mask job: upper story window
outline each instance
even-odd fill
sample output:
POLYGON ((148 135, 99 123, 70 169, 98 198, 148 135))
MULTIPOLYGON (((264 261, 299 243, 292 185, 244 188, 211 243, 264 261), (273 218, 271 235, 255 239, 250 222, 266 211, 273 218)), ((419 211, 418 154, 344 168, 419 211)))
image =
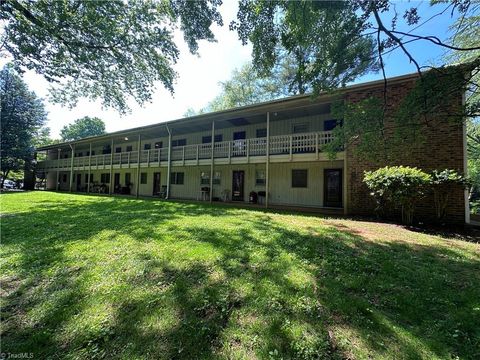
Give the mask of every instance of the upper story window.
POLYGON ((267 130, 266 128, 262 128, 260 129, 256 129, 256 137, 259 138, 263 138, 267 136, 267 130))
POLYGON ((94 156, 95 155, 95 151, 93 150, 92 149, 91 155, 94 156))
POLYGON ((115 153, 121 153, 122 152, 122 148, 120 147, 116 147, 115 149, 115 153))
POLYGON ((186 139, 175 139, 177 140, 172 140, 172 147, 185 146, 187 143, 186 139))
POLYGON ((126 152, 131 152, 133 149, 132 145, 128 145, 127 147, 126 145, 126 152))
POLYGON ((144 150, 150 150, 151 148, 151 144, 150 143, 146 143, 145 145, 144 143, 144 150))
POLYGON ((296 134, 301 133, 305 133, 309 131, 309 128, 308 123, 301 123, 297 124, 294 124, 292 130, 293 133, 296 134))
POLYGON ((328 120, 324 121, 324 131, 329 131, 334 129, 337 125, 341 126, 342 124, 342 120, 330 119, 332 120, 328 120))
POLYGON ((233 140, 242 140, 246 139, 246 132, 244 131, 240 131, 238 132, 234 132, 233 135, 233 140))
MULTIPOLYGON (((210 135, 208 136, 203 136, 202 139, 202 143, 204 144, 211 143, 211 137, 210 135)), ((217 142, 222 142, 223 140, 223 136, 222 134, 218 134, 214 136, 214 141, 217 142)))
POLYGON ((161 141, 159 142, 155 142, 154 147, 156 149, 163 148, 163 142, 161 141))
POLYGON ((105 154, 110 154, 111 152, 111 145, 105 145, 103 148, 102 153, 105 154))

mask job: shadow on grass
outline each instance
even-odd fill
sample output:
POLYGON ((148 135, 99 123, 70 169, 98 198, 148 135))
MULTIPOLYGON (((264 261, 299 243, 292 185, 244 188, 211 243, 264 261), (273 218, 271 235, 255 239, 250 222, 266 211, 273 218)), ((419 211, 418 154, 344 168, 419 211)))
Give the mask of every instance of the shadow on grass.
POLYGON ((479 330, 480 266, 478 257, 467 257, 445 246, 430 246, 400 242, 374 242, 346 230, 315 225, 302 232, 275 220, 271 214, 209 205, 90 197, 78 202, 39 204, 38 209, 6 217, 2 222, 3 256, 8 275, 3 278, 2 352, 33 352, 37 357, 122 358, 305 358, 338 358, 362 356, 401 358, 455 357, 474 358, 479 356, 479 330), (90 240, 100 234, 108 234, 100 241, 90 240))

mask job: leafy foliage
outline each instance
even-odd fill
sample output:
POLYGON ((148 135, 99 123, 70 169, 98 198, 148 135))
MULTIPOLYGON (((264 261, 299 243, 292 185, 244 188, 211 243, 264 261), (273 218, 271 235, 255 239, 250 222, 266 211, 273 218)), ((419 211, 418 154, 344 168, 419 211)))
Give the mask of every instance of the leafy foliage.
POLYGON ((387 166, 373 171, 366 171, 364 175, 364 182, 371 191, 371 195, 375 198, 377 205, 377 212, 381 213, 389 206, 395 208, 400 207, 403 222, 407 224, 411 224, 413 220, 413 216, 416 203, 425 193, 431 180, 430 175, 416 168, 397 166, 391 167, 387 166))
POLYGON ((431 177, 431 188, 433 192, 437 219, 440 220, 444 219, 446 215, 449 199, 451 195, 454 188, 459 185, 463 186, 467 184, 466 179, 455 171, 450 169, 446 169, 442 171, 436 170, 432 172, 431 177))
POLYGON ((237 30, 240 39, 245 45, 249 40, 253 45, 253 66, 266 74, 278 60, 278 46, 284 48, 288 54, 294 56, 297 64, 296 75, 301 89, 305 83, 311 85, 315 93, 324 90, 338 87, 352 81, 359 76, 377 68, 374 53, 374 42, 372 38, 363 34, 365 24, 362 18, 357 15, 358 6, 350 2, 328 1, 279 1, 241 0, 236 20, 229 25, 231 29, 237 30))
POLYGON ((221 87, 221 93, 217 96, 203 108, 198 111, 192 109, 188 109, 184 116, 191 116, 204 113, 223 110, 241 106, 249 105, 297 94, 302 93, 311 89, 308 85, 298 82, 295 71, 295 59, 284 51, 279 61, 270 71, 268 75, 263 75, 250 63, 246 63, 239 69, 233 71, 229 80, 220 83, 221 87))
POLYGON ((10 171, 17 171, 23 168, 25 162, 31 160, 33 153, 36 139, 46 131, 42 127, 48 118, 42 100, 36 96, 34 92, 29 91, 26 84, 14 71, 11 66, 7 65, 0 72, 0 88, 1 110, 0 115, 1 137, 1 170, 3 174, 3 180, 7 177, 10 171))
POLYGON ((81 139, 86 137, 95 136, 101 135, 105 133, 105 123, 100 119, 96 117, 90 117, 86 116, 76 120, 71 124, 65 126, 61 129, 60 134, 62 141, 72 141, 81 139))
POLYGON ((33 70, 55 85, 52 89, 52 100, 73 106, 81 96, 94 100, 100 98, 105 106, 115 108, 121 112, 128 111, 127 97, 133 97, 140 105, 151 100, 154 85, 158 81, 172 93, 176 75, 172 66, 178 59, 179 51, 173 40, 173 32, 178 22, 191 52, 196 54, 199 40, 215 41, 210 28, 211 23, 223 24, 217 8, 221 0, 209 0, 187 1, 183 0, 154 2, 148 1, 91 1, 7 0, 1 2, 0 20, 4 21, 3 36, 5 48, 13 58, 16 68, 33 70))

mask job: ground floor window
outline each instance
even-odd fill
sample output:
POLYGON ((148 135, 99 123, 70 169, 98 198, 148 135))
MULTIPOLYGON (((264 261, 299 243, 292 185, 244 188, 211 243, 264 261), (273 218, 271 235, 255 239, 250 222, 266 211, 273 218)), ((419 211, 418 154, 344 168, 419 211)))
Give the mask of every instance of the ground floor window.
POLYGON ((203 185, 208 185, 210 182, 210 177, 209 173, 205 172, 201 172, 200 177, 200 184, 203 185))
POLYGON ((266 174, 265 170, 256 170, 256 185, 265 185, 266 183, 266 174))
POLYGON ((221 181, 221 172, 217 171, 214 172, 213 180, 213 184, 220 185, 221 181))
POLYGON ((305 169, 293 169, 292 172, 292 188, 305 188, 307 187, 308 171, 305 169))
POLYGON ((171 184, 182 185, 184 184, 184 172, 172 172, 171 175, 171 184))
POLYGON ((125 173, 125 186, 129 186, 131 183, 131 173, 125 173))
POLYGON ((147 184, 147 173, 141 173, 140 176, 140 183, 143 184, 147 184))
MULTIPOLYGON (((89 182, 88 179, 88 173, 86 173, 85 176, 85 183, 88 183, 89 182)), ((90 174, 90 182, 91 184, 93 181, 93 174, 90 174)))

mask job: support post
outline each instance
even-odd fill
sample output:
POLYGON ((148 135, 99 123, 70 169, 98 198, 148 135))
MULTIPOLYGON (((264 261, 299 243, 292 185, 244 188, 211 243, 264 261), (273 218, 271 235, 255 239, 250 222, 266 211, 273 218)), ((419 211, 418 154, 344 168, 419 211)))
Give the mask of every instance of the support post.
POLYGON ((137 146, 138 150, 137 163, 137 170, 136 189, 136 198, 140 197, 139 196, 139 192, 140 174, 140 170, 141 150, 141 136, 139 133, 138 138, 138 142, 137 146))
POLYGON ((319 136, 318 131, 315 135, 315 148, 316 156, 316 160, 319 160, 319 136))
POLYGON ((59 147, 58 151, 57 166, 57 172, 56 191, 60 190, 59 189, 60 166, 61 149, 59 147))
POLYGON ((269 175, 270 145, 270 112, 267 112, 267 127, 266 132, 267 130, 266 149, 266 184, 265 203, 265 207, 268 208, 269 200, 269 175))
POLYGON ((89 161, 88 172, 87 189, 87 195, 90 191, 90 186, 91 168, 91 163, 92 149, 92 145, 90 142, 89 147, 89 161))
POLYGON ((113 160, 114 142, 112 137, 111 143, 111 147, 110 162, 110 174, 109 191, 109 195, 111 195, 113 191, 112 192, 113 182, 113 160))
POLYGON ((212 202, 213 194, 213 184, 214 164, 214 143, 215 139, 214 135, 215 131, 215 121, 212 121, 212 125, 211 144, 211 163, 210 182, 210 203, 212 202))
POLYGON ((167 187, 166 194, 165 198, 168 199, 170 195, 170 188, 171 160, 171 146, 172 142, 171 140, 172 134, 167 124, 166 127, 168 134, 168 148, 167 167, 167 187))
POLYGON ((70 145, 72 151, 71 152, 71 161, 69 185, 69 191, 72 192, 73 178, 73 173, 74 157, 74 153, 75 145, 70 145))

